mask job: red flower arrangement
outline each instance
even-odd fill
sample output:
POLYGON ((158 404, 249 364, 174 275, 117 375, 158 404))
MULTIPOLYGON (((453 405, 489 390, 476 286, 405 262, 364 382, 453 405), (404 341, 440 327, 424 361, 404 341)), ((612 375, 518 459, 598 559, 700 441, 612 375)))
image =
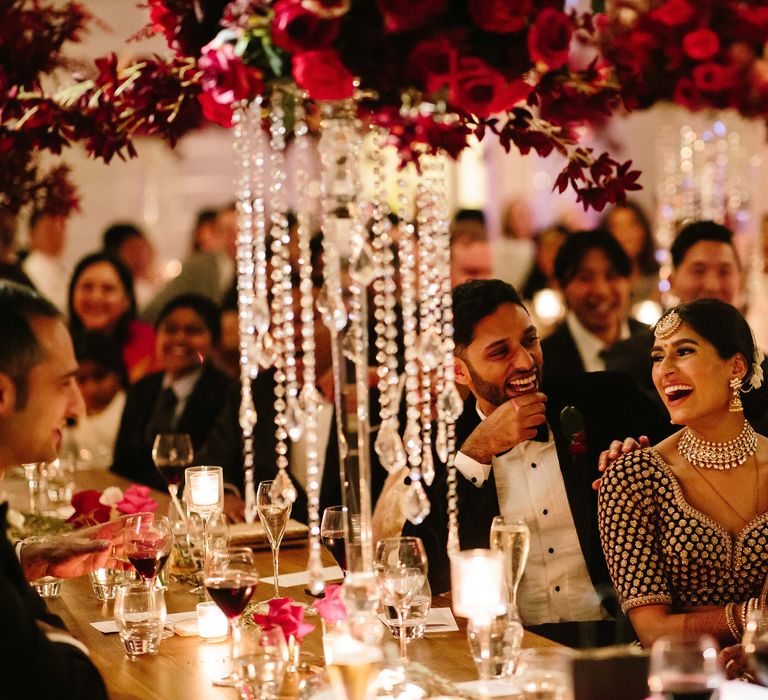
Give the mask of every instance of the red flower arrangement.
POLYGON ((147 486, 131 485, 124 493, 119 487, 110 487, 101 492, 94 490, 84 490, 73 494, 71 503, 76 512, 66 521, 77 528, 88 527, 93 525, 105 523, 122 515, 149 512, 153 512, 158 508, 158 504, 150 495, 150 490, 147 486))

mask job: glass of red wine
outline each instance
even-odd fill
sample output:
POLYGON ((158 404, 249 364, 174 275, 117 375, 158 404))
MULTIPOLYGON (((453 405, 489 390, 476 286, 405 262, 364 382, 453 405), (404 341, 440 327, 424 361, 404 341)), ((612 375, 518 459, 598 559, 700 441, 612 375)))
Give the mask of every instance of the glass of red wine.
POLYGON ((124 529, 123 540, 125 556, 137 572, 147 587, 153 586, 159 574, 169 557, 173 543, 173 535, 169 519, 164 516, 153 513, 139 513, 126 518, 124 529))
MULTIPOLYGON (((204 565, 203 582, 206 592, 219 607, 228 619, 232 643, 238 638, 241 617, 254 594, 259 581, 254 552, 247 548, 230 547, 225 549, 212 549, 208 551, 204 565)), ((214 685, 233 686, 239 682, 236 672, 214 681, 214 685)))
POLYGON ((323 513, 321 524, 321 540, 328 551, 342 570, 342 576, 346 576, 347 566, 346 562, 345 519, 347 515, 347 509, 343 506, 332 506, 326 508, 323 513))
POLYGON ((724 680, 718 657, 718 646, 714 639, 707 634, 693 639, 676 636, 662 636, 653 644, 650 654, 648 684, 652 693, 668 700, 708 700, 713 697, 719 687, 724 680))
POLYGON ((190 436, 183 433, 161 433, 156 435, 152 449, 152 458, 156 468, 166 484, 174 506, 183 522, 185 518, 185 514, 178 499, 178 491, 184 476, 185 469, 192 464, 194 457, 194 452, 190 436))

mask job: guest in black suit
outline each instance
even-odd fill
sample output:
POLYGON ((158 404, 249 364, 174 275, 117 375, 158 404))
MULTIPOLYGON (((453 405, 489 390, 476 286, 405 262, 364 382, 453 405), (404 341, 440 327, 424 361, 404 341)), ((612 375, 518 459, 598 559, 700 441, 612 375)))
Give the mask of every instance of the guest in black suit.
MULTIPOLYGON (((518 594, 519 611, 526 627, 563 643, 581 647, 616 642, 615 598, 599 543, 596 513, 597 494, 591 488, 599 454, 615 436, 644 433, 663 436, 667 429, 660 413, 620 375, 609 373, 587 373, 549 377, 541 387, 542 354, 537 332, 516 290, 500 280, 467 282, 453 291, 456 352, 456 380, 472 391, 457 425, 457 454, 460 540, 462 548, 488 547, 492 518, 500 513, 525 520, 531 531, 531 554, 518 594)), ((450 584, 447 550, 446 474, 442 472, 430 489, 431 513, 420 526, 406 525, 403 533, 421 536, 428 551, 430 580, 434 593, 447 591, 450 584)))
POLYGON ((157 357, 164 371, 149 375, 130 388, 116 441, 112 471, 134 480, 162 490, 165 486, 152 461, 151 450, 156 434, 166 432, 189 433, 195 451, 202 445, 224 404, 232 380, 211 364, 210 357, 220 336, 219 306, 202 295, 186 294, 171 300, 160 313, 157 325, 157 357))
MULTIPOLYGON (((46 462, 55 458, 67 420, 76 418, 83 412, 84 404, 75 380, 77 366, 69 332, 56 308, 29 289, 12 283, 0 282, 0 391, 0 476, 12 465, 28 462, 46 462)), ((60 619, 47 611, 45 604, 26 582, 25 573, 7 535, 7 502, 0 505, 0 697, 17 699, 30 698, 102 699, 107 697, 105 686, 84 645, 71 636, 60 619)), ((72 538, 59 538, 58 564, 48 569, 46 562, 38 561, 45 573, 81 575, 96 566, 105 566, 112 543, 97 540, 87 549, 78 545, 65 550, 72 538)))
POLYGON ((547 371, 560 374, 601 371, 605 370, 604 354, 614 343, 647 326, 627 317, 630 297, 631 261, 615 238, 605 230, 578 232, 569 237, 558 253, 555 262, 555 277, 564 298, 567 309, 566 317, 541 344, 547 371))

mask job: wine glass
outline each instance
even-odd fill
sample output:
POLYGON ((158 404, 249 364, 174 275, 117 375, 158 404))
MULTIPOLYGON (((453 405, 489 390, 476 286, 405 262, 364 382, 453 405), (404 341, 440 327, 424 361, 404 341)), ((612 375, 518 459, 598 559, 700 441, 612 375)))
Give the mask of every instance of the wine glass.
MULTIPOLYGON (((255 591, 259 581, 254 552, 247 548, 210 549, 206 556, 203 574, 203 584, 207 593, 227 617, 232 639, 234 640, 240 619, 255 591)), ((238 680, 236 672, 215 681, 215 685, 231 686, 236 684, 238 680)))
POLYGON ((764 685, 768 682, 768 616, 763 610, 757 609, 750 611, 747 617, 747 622, 742 642, 744 649, 750 660, 751 669, 755 674, 758 680, 764 685))
POLYGON ((661 637, 654 642, 650 655, 648 684, 651 692, 668 698, 683 697, 711 698, 724 679, 718 659, 718 649, 715 640, 706 634, 694 639, 671 636, 661 637))
POLYGON ((173 535, 168 517, 151 513, 140 513, 126 517, 124 528, 123 539, 125 556, 138 573, 147 588, 153 587, 157 577, 169 557, 173 543, 173 535))
POLYGON ((326 508, 323 513, 320 533, 322 542, 333 558, 342 570, 342 575, 346 576, 347 568, 346 557, 345 525, 344 521, 347 514, 347 509, 343 506, 332 506, 326 508))
POLYGON ((290 516, 291 504, 284 506, 276 503, 271 494, 271 490, 273 482, 271 480, 259 482, 256 497, 257 511, 261 522, 265 530, 271 546, 273 563, 275 598, 280 598, 278 579, 279 571, 278 561, 280 544, 290 516))
POLYGON ((508 615, 517 619, 519 618, 517 607, 517 590, 524 571, 528 556, 530 537, 529 528, 523 520, 506 517, 501 515, 493 518, 490 534, 491 549, 502 552, 504 559, 504 574, 508 600, 508 615))
POLYGON ((158 433, 155 438, 152 449, 152 458, 156 468, 166 484, 173 504, 183 522, 186 518, 178 498, 178 489, 183 478, 185 469, 191 465, 194 458, 194 453, 190 435, 181 433, 158 433))
POLYGON ((393 537, 382 539, 377 543, 374 558, 374 569, 382 594, 382 604, 394 607, 397 612, 398 625, 400 629, 400 658, 407 661, 405 620, 413 599, 423 587, 427 572, 427 559, 422 540, 417 537, 393 537))

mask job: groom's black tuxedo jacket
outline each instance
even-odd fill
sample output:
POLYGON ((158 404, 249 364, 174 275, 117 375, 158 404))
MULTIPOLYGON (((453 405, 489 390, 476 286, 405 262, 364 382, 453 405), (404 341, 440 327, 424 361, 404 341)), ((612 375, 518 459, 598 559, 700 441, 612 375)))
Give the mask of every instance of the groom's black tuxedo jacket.
MULTIPOLYGON (((591 487, 592 481, 598 477, 597 464, 600 452, 607 448, 611 440, 646 434, 655 442, 668 434, 670 426, 656 406, 641 393, 624 374, 610 372, 597 372, 571 375, 554 375, 545 379, 543 390, 547 397, 546 412, 549 427, 553 434, 562 475, 572 515, 591 580, 609 614, 616 614, 615 597, 600 544, 597 519, 597 494, 591 487), (567 406, 574 406, 581 415, 586 436, 586 453, 572 453, 570 436, 563 435, 560 413, 567 406)), ((429 562, 429 579, 434 594, 450 590, 450 570, 447 552, 446 472, 441 469, 429 491, 431 512, 419 526, 407 523, 402 534, 420 536, 424 542, 429 562)), ((488 548, 492 518, 500 513, 493 470, 489 477, 479 488, 457 473, 457 490, 459 502, 459 535, 461 549, 488 548)), ((466 401, 456 427, 458 449, 480 422, 473 396, 466 401)))
POLYGON ((55 698, 85 700, 107 698, 107 693, 99 673, 88 657, 76 647, 67 643, 50 641, 38 625, 38 621, 64 630, 62 621, 47 611, 45 604, 25 580, 22 570, 6 534, 7 502, 0 505, 0 698, 19 700, 38 698, 55 698))

